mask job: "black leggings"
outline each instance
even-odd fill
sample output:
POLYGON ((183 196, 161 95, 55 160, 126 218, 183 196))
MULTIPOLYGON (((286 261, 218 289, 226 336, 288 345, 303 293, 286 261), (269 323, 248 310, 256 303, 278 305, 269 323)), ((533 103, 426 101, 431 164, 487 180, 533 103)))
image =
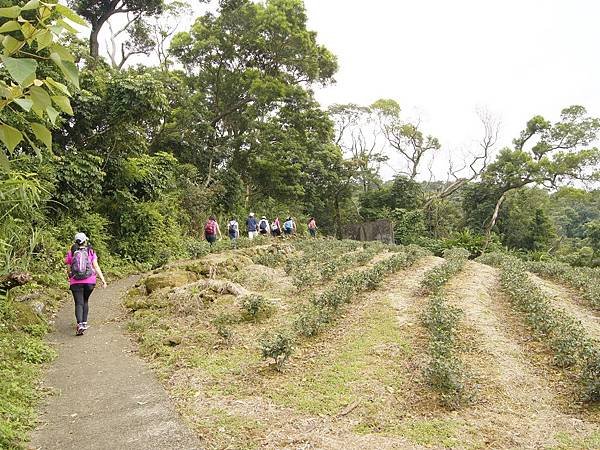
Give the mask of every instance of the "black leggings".
POLYGON ((74 299, 75 303, 75 312, 77 323, 87 322, 88 310, 89 309, 88 302, 90 296, 93 290, 94 290, 95 284, 74 284, 70 286, 74 299))

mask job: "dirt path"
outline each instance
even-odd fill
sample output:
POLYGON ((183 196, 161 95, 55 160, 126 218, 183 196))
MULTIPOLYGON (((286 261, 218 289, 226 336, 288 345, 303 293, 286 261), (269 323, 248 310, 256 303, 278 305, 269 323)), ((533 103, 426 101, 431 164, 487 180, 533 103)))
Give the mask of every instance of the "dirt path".
POLYGON ((600 318, 599 314, 590 308, 587 308, 579 298, 578 294, 573 290, 542 278, 530 272, 529 276, 542 290, 547 295, 551 298, 554 306, 566 312, 567 314, 580 321, 591 337, 600 340, 600 318))
POLYGON ((387 293, 393 306, 397 311, 397 315, 400 326, 409 325, 418 320, 418 312, 414 310, 419 308, 421 304, 417 305, 419 287, 424 275, 427 271, 439 265, 443 264, 445 259, 433 256, 429 256, 421 259, 412 267, 410 271, 402 272, 398 275, 394 276, 387 285, 387 293))
POLYGON ((543 448, 557 444, 555 437, 558 432, 573 436, 584 436, 598 429, 595 425, 585 423, 579 419, 560 412, 560 408, 551 386, 538 367, 534 366, 527 356, 525 349, 518 341, 520 333, 507 310, 507 301, 500 292, 499 270, 474 262, 468 262, 464 271, 448 283, 445 293, 449 303, 463 310, 465 314, 465 324, 471 335, 467 339, 472 347, 465 356, 465 362, 479 388, 473 405, 460 411, 460 416, 480 434, 489 448, 543 448))
POLYGON ((185 425, 174 409, 166 393, 145 363, 132 353, 132 346, 124 334, 118 318, 122 314, 120 293, 134 284, 137 278, 132 277, 113 284, 106 290, 97 289, 90 300, 90 328, 84 337, 74 337, 73 305, 70 301, 66 303, 56 318, 56 331, 48 337, 57 350, 59 356, 49 369, 43 384, 55 394, 48 398, 43 406, 38 428, 32 433, 30 449, 196 449, 201 448, 196 437, 185 425))

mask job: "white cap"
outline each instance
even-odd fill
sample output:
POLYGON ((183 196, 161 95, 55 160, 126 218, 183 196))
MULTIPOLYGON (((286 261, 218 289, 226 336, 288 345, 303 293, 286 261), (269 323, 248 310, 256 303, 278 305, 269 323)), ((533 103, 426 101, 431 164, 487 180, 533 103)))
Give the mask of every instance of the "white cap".
POLYGON ((76 234, 74 238, 74 241, 79 244, 82 244, 88 240, 87 236, 84 233, 80 232, 76 234))
POLYGON ((254 213, 252 212, 250 212, 249 216, 252 217, 254 216, 254 213))

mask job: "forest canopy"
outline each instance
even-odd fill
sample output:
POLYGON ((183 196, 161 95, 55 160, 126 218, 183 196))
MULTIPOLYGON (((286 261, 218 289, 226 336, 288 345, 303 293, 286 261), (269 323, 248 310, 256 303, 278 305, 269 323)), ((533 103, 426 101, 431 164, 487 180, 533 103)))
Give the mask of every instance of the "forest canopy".
POLYGON ((241 222, 251 210, 269 217, 292 215, 301 223, 313 215, 323 233, 340 237, 345 225, 384 218, 393 221, 397 243, 417 243, 438 252, 453 246, 463 246, 475 254, 502 246, 535 258, 557 257, 579 265, 598 265, 600 258, 600 197, 598 189, 600 155, 596 146, 600 120, 589 115, 583 106, 567 106, 552 119, 533 114, 511 145, 498 149, 498 122, 482 113, 479 150, 453 166, 445 178, 427 178, 427 162, 440 157, 445 140, 426 131, 422 123, 406 118, 398 99, 377 99, 370 105, 344 104, 325 106, 316 102, 314 89, 334 83, 338 60, 308 27, 306 11, 302 0, 222 0, 195 19, 190 29, 177 29, 177 18, 189 13, 189 5, 178 1, 68 1, 69 7, 51 2, 0 0, 1 67, 0 74, 0 132, 2 173, 0 183, 0 242, 5 273, 16 268, 42 271, 42 265, 60 266, 60 253, 77 229, 88 233, 98 250, 113 259, 157 266, 172 258, 194 254, 205 220, 213 214, 223 223, 234 217, 241 222), (392 159, 399 161, 394 179, 382 179, 381 168, 392 159), (106 50, 98 35, 110 29, 106 50), (135 55, 145 55, 146 64, 135 64, 135 55))

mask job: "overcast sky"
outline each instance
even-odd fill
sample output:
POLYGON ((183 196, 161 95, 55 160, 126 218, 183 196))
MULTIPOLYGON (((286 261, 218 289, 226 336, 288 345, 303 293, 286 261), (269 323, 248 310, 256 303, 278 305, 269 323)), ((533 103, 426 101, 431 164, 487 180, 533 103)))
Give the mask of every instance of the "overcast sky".
MULTIPOLYGON (((339 68, 334 85, 316 90, 316 96, 324 107, 334 103, 356 103, 368 105, 378 98, 393 98, 399 102, 406 118, 421 118, 425 132, 435 135, 442 142, 443 152, 437 158, 435 166, 438 178, 444 175, 448 152, 459 154, 474 147, 482 132, 476 113, 477 108, 485 108, 502 120, 500 143, 507 146, 533 115, 540 114, 553 121, 557 120, 562 107, 580 103, 592 114, 600 116, 600 61, 598 57, 600 42, 600 2, 589 0, 507 0, 500 1, 464 0, 305 0, 310 28, 318 32, 318 40, 338 56, 339 68)), ((193 17, 183 19, 181 29, 185 30, 193 17)), ((195 7, 197 15, 206 10, 206 6, 195 7)), ((392 175, 391 169, 384 169, 386 178, 392 175)))
POLYGON ((501 119, 501 142, 507 146, 531 116, 539 114, 556 121, 562 108, 574 104, 582 104, 591 114, 600 115, 600 63, 598 59, 600 2, 585 0, 512 0, 494 1, 468 0, 423 0, 415 1, 393 0, 305 0, 310 27, 318 32, 318 39, 337 55, 340 67, 336 85, 316 91, 321 104, 353 102, 367 105, 381 97, 397 99, 407 117, 421 116, 426 130, 437 136, 446 150, 457 152, 473 145, 481 130, 475 111, 483 106, 501 119))

